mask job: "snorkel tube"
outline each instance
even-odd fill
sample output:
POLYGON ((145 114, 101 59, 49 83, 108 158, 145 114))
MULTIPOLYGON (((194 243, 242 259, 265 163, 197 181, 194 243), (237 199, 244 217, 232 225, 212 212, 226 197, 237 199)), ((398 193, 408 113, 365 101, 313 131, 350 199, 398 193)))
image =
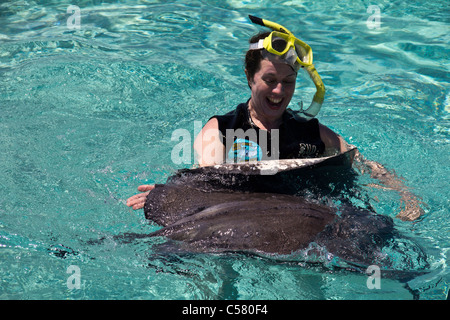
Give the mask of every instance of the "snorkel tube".
POLYGON ((316 87, 316 92, 313 97, 311 104, 306 110, 303 110, 303 106, 302 103, 298 103, 301 109, 300 111, 306 118, 310 119, 316 116, 319 112, 322 106, 324 100, 325 92, 325 87, 320 76, 319 75, 314 65, 305 68, 316 87))
MULTIPOLYGON (((302 103, 299 103, 300 111, 291 111, 295 118, 301 117, 305 118, 310 119, 314 118, 319 112, 323 103, 325 94, 325 87, 322 80, 312 62, 312 50, 311 53, 311 64, 300 66, 307 71, 311 79, 316 87, 316 92, 314 95, 311 105, 304 111, 302 103)), ((254 23, 263 26, 267 27, 275 31, 286 33, 294 37, 293 33, 284 27, 279 24, 263 19, 253 16, 249 15, 250 20, 254 23)))

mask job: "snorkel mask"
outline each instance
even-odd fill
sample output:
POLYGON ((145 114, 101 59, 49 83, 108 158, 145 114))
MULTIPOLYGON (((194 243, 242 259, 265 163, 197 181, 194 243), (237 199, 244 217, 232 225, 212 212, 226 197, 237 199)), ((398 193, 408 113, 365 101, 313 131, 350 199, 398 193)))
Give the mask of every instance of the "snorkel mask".
POLYGON ((319 112, 324 100, 325 88, 323 83, 318 73, 313 64, 313 55, 311 47, 302 41, 298 39, 286 28, 276 23, 263 19, 249 15, 250 19, 253 23, 271 28, 273 31, 264 39, 259 40, 257 43, 251 43, 249 49, 254 50, 262 49, 262 56, 272 61, 282 62, 287 64, 293 68, 297 73, 300 68, 305 68, 317 88, 311 104, 306 110, 303 110, 303 104, 299 103, 301 111, 292 111, 294 117, 300 116, 297 114, 302 112, 302 116, 310 119, 316 116, 319 112))

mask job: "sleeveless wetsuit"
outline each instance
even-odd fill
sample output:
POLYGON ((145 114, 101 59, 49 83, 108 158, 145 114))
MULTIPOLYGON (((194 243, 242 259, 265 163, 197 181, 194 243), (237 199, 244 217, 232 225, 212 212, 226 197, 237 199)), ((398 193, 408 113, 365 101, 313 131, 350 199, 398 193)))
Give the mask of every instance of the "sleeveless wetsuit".
MULTIPOLYGON (((222 137, 223 143, 226 147, 226 153, 229 158, 239 161, 274 159, 271 155, 271 134, 264 130, 260 130, 250 119, 247 101, 238 105, 236 109, 224 115, 218 115, 211 117, 217 119, 222 137), (228 137, 228 147, 227 144, 227 129, 235 130, 240 129, 247 133, 243 139, 242 134, 234 134, 228 137), (264 131, 267 135, 267 143, 259 140, 265 137, 260 135, 260 131, 264 131)), ((282 116, 282 123, 279 128, 279 159, 289 159, 310 158, 321 157, 326 147, 320 137, 319 124, 318 120, 314 118, 310 120, 303 119, 297 120, 287 109, 282 116)))

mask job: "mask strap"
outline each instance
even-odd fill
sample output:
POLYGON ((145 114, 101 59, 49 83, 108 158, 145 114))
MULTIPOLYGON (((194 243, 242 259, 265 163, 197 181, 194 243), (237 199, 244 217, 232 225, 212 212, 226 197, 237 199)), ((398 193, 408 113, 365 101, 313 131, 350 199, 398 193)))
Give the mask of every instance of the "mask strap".
POLYGON ((260 39, 257 43, 251 43, 249 46, 249 50, 255 50, 265 48, 263 47, 264 39, 260 39))

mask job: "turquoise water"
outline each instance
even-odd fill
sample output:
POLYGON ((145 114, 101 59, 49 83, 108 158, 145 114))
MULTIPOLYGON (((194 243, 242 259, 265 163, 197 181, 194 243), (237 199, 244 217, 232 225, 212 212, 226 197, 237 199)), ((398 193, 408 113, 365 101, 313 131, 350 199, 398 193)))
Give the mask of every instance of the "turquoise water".
MULTIPOLYGON (((449 285, 449 140, 450 97, 449 88, 449 1, 379 1, 381 24, 372 30, 366 22, 373 13, 367 11, 370 1, 224 1, 143 1, 13 1, 0 3, 0 299, 412 299, 413 295, 422 299, 446 299, 449 285), (318 118, 360 149, 366 158, 380 162, 403 178, 412 191, 426 202, 425 215, 414 223, 395 220, 397 228, 422 245, 428 256, 428 274, 415 277, 408 283, 409 289, 398 279, 381 275, 381 289, 367 289, 367 275, 324 264, 292 262, 242 255, 177 255, 155 250, 161 239, 120 241, 113 236, 127 232, 148 233, 159 228, 145 221, 143 212, 130 210, 124 203, 140 184, 165 182, 169 175, 185 165, 175 164, 171 158, 173 130, 181 128, 194 132, 194 121, 205 122, 211 115, 224 113, 250 97, 242 65, 248 37, 262 29, 248 22, 248 13, 284 24, 313 48, 316 66, 327 88, 326 100, 318 118), (80 8, 80 29, 69 29, 67 9, 73 3, 80 8), (68 285, 71 265, 79 268, 79 288, 68 285)), ((395 192, 370 188, 360 183, 378 213, 393 217, 400 211, 399 195, 395 192)), ((292 107, 301 100, 308 104, 314 92, 312 83, 305 77, 299 80, 292 107)), ((400 270, 415 270, 417 266, 398 261, 400 270)))

